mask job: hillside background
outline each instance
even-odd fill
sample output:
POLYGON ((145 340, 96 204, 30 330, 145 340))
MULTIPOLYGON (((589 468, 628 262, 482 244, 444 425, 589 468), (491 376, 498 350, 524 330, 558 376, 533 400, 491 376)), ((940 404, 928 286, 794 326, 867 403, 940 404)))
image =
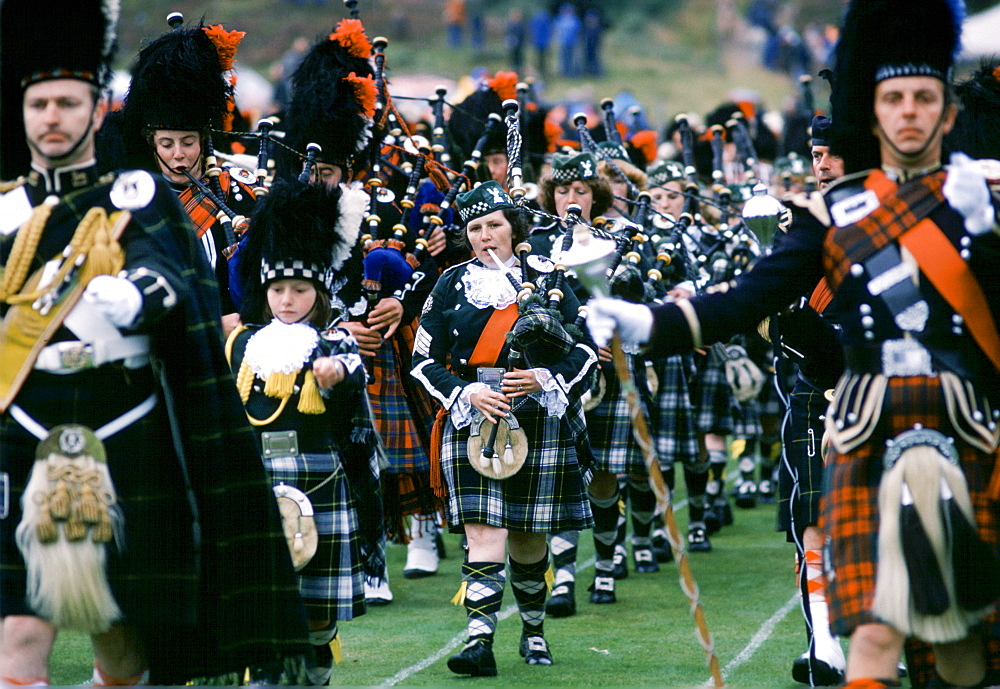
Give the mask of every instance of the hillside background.
MULTIPOLYGON (((542 100, 593 104, 628 89, 642 105, 652 125, 659 126, 679 112, 707 113, 737 88, 753 89, 769 109, 779 110, 798 93, 797 81, 786 74, 761 67, 761 53, 766 35, 746 21, 752 2, 773 8, 776 25, 792 27, 802 35, 810 26, 817 31, 838 24, 845 3, 833 0, 596 0, 608 23, 603 43, 604 75, 599 78, 564 79, 553 76, 537 87, 542 100)), ((543 1, 558 8, 559 0, 478 0, 484 9, 485 47, 474 55, 466 40, 458 50, 448 49, 442 17, 444 0, 359 0, 358 7, 370 38, 381 34, 388 39, 387 74, 411 95, 432 96, 438 80, 450 85, 448 101, 458 100, 458 82, 479 67, 492 72, 510 67, 504 42, 504 29, 510 10, 517 8, 528 18, 543 1)), ((143 43, 167 30, 165 17, 169 11, 182 11, 188 22, 204 21, 247 32, 238 56, 238 66, 247 66, 267 77, 297 36, 316 39, 349 13, 339 0, 123 0, 119 66, 126 70, 143 43)), ((997 4, 997 0, 966 0, 970 13, 997 4)), ((825 84, 817 79, 816 104, 823 108, 829 95, 825 84)), ((557 49, 549 54, 550 72, 557 73, 557 49)), ((529 67, 521 76, 535 75, 529 67)), ((534 64, 528 49, 526 63, 534 64)))

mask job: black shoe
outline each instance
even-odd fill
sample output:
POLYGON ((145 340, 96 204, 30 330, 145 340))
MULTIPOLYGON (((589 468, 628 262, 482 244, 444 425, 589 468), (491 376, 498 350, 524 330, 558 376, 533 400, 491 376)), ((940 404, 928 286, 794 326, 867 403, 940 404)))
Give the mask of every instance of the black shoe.
POLYGON ((801 656, 794 661, 792 671, 792 676, 795 681, 804 684, 817 687, 832 686, 840 686, 844 679, 844 673, 821 660, 816 659, 812 668, 812 682, 810 678, 809 658, 808 654, 801 656))
POLYGON ((758 485, 758 499, 763 504, 773 504, 776 500, 773 481, 768 480, 762 480, 758 485))
POLYGON ((638 548, 633 545, 633 555, 635 562, 635 571, 638 573, 654 573, 660 570, 651 548, 638 548))
POLYGON ((556 617, 568 617, 576 614, 576 609, 574 592, 575 582, 567 582, 556 586, 552 590, 551 596, 547 602, 545 607, 547 616, 556 617))
POLYGON ((492 642, 481 638, 474 638, 468 642, 462 650, 450 658, 447 663, 449 669, 456 674, 476 676, 497 676, 497 670, 496 663, 492 648, 492 642))
POLYGON ((612 575, 614 579, 619 580, 626 579, 629 575, 627 564, 627 549, 623 546, 616 546, 613 559, 613 564, 612 575))
POLYGON ((734 522, 734 518, 732 508, 728 501, 723 498, 716 506, 717 511, 720 515, 722 526, 731 526, 734 522))
POLYGON ((703 518, 707 532, 713 534, 721 530, 723 523, 723 519, 718 508, 715 504, 711 504, 705 507, 703 518))
POLYGON ((612 576, 598 574, 595 578, 593 583, 589 588, 590 594, 590 602, 594 604, 609 604, 616 603, 615 588, 615 580, 612 576))
POLYGON ((735 499, 736 505, 741 508, 748 509, 756 507, 757 495, 757 486, 752 480, 745 480, 740 486, 735 499))
POLYGON ((532 634, 532 635, 522 632, 519 645, 519 653, 525 660, 526 664, 533 665, 553 665, 553 660, 546 641, 541 635, 532 634))
POLYGON ((692 552, 709 552, 713 549, 708 534, 705 528, 700 526, 689 527, 688 536, 688 550, 692 552))
POLYGON ((652 551, 657 562, 662 563, 672 562, 674 558, 671 546, 664 530, 658 529, 652 533, 652 551))

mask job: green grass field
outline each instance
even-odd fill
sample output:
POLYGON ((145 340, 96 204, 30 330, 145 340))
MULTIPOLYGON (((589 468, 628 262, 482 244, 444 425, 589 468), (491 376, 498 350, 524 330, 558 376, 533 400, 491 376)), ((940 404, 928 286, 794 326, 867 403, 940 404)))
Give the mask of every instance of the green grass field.
MULTIPOLYGON (((335 668, 332 684, 343 686, 436 686, 691 687, 712 684, 705 653, 697 642, 687 600, 680 589, 676 563, 664 565, 659 573, 638 575, 633 571, 627 579, 618 583, 616 605, 592 606, 584 590, 593 578, 592 537, 588 531, 581 539, 576 617, 546 620, 546 633, 556 662, 552 667, 526 666, 516 651, 521 626, 508 586, 495 646, 500 676, 487 680, 453 676, 444 663, 464 639, 465 610, 449 603, 460 582, 461 553, 458 536, 447 536, 448 554, 436 576, 408 581, 401 576, 407 550, 402 545, 390 545, 388 556, 394 603, 371 609, 361 618, 341 625, 345 660, 335 668)), ((690 562, 727 686, 797 688, 790 675, 791 663, 806 647, 793 570, 793 547, 774 531, 775 505, 760 505, 752 510, 735 510, 735 523, 713 537, 714 552, 691 554, 690 562)), ((88 643, 82 636, 62 634, 54 652, 51 677, 56 684, 78 684, 90 678, 92 659, 88 643)), ((686 529, 687 510, 680 510, 678 522, 686 529)))

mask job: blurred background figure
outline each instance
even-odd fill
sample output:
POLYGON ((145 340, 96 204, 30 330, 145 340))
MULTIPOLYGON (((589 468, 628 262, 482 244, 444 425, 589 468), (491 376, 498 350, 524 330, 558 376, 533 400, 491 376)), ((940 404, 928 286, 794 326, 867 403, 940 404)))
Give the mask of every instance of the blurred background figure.
POLYGON ((574 78, 579 76, 580 71, 577 52, 583 26, 580 18, 575 7, 569 3, 565 3, 560 8, 559 13, 553 24, 553 34, 559 48, 560 64, 561 75, 565 78, 574 78))
POLYGON ((464 29, 467 22, 466 9, 466 0, 446 0, 444 4, 444 18, 446 26, 447 34, 448 47, 454 50, 461 46, 464 29))
POLYGON ((540 7, 532 16, 529 27, 530 41, 536 57, 536 69, 540 78, 545 79, 548 75, 547 58, 552 36, 553 17, 546 7, 540 7))
POLYGON ((527 34, 527 28, 522 11, 515 8, 510 10, 505 30, 505 45, 508 52, 511 69, 519 73, 523 72, 524 50, 527 34))

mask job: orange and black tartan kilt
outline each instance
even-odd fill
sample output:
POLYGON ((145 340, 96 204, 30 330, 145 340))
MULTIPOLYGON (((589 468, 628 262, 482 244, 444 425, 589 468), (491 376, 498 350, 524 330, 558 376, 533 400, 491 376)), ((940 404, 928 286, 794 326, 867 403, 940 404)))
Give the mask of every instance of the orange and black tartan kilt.
POLYGON ((832 569, 828 590, 830 605, 831 627, 836 634, 848 636, 860 625, 878 621, 871 612, 874 596, 877 565, 878 517, 878 490, 886 441, 918 424, 954 438, 971 497, 979 532, 984 541, 997 546, 1000 542, 1000 510, 987 491, 998 453, 986 454, 965 443, 955 431, 948 417, 939 379, 935 377, 914 376, 889 378, 880 419, 870 438, 862 445, 844 456, 831 449, 825 479, 821 527, 828 539, 827 567, 832 569))

